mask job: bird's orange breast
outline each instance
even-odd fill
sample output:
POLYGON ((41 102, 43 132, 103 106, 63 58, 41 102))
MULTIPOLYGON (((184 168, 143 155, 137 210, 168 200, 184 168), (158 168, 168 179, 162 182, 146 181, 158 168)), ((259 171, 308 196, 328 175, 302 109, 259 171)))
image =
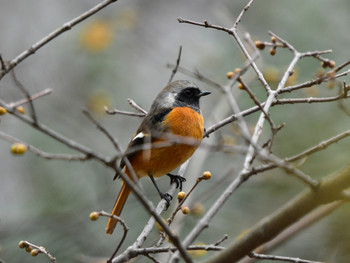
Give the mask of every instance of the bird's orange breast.
POLYGON ((168 114, 167 114, 162 123, 170 134, 175 134, 181 141, 181 137, 189 138, 198 140, 199 141, 192 140, 192 144, 181 143, 171 144, 171 139, 159 139, 152 144, 163 143, 168 141, 171 145, 164 147, 156 148, 152 148, 149 150, 144 150, 134 155, 130 161, 136 174, 140 177, 152 174, 155 178, 163 175, 169 173, 190 158, 197 148, 203 136, 204 127, 203 126, 203 117, 197 112, 188 107, 176 107, 168 114))

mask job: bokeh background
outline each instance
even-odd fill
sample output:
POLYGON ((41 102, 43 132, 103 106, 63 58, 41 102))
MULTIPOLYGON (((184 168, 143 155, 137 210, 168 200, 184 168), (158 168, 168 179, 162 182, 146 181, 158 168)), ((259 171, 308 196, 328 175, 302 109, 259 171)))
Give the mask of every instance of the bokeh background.
MULTIPOLYGON (((15 68, 17 77, 32 94, 51 87, 53 93, 34 102, 40 121, 60 133, 111 157, 115 152, 109 141, 83 116, 81 109, 86 106, 99 120, 125 147, 141 120, 135 117, 107 116, 103 111, 103 106, 125 110, 132 110, 125 99, 131 98, 147 110, 154 97, 167 82, 171 73, 166 63, 175 63, 179 46, 183 46, 181 65, 192 70, 197 69, 206 76, 222 84, 227 83, 226 72, 242 66, 244 59, 234 40, 225 33, 178 23, 178 17, 230 26, 247 1, 210 0, 124 1, 120 0, 51 42, 15 68)), ((34 259, 16 246, 21 239, 45 246, 61 262, 96 262, 88 260, 110 256, 121 236, 121 227, 109 238, 104 233, 105 218, 92 223, 88 216, 91 211, 111 210, 120 186, 119 182, 112 182, 113 172, 96 161, 83 162, 47 161, 29 153, 19 157, 11 155, 9 142, 0 140, 0 258, 5 262, 48 262, 43 255, 34 259)), ((333 54, 326 56, 340 64, 350 57, 349 46, 350 2, 346 0, 331 1, 326 0, 255 1, 240 24, 241 33, 249 32, 253 40, 269 40, 268 29, 289 41, 300 51, 333 49, 333 54)), ((251 178, 232 196, 196 242, 213 243, 228 233, 229 243, 260 219, 273 211, 305 187, 295 179, 277 170, 251 178)), ((56 28, 94 6, 98 1, 38 0, 34 1, 0 0, 0 52, 5 60, 10 60, 56 28)), ((274 152, 282 157, 293 155, 330 137, 349 129, 349 117, 340 110, 337 103, 281 106, 273 109, 271 115, 277 124, 287 123, 276 139, 274 152)), ((331 262, 348 262, 350 255, 350 207, 346 205, 296 236, 270 253, 331 262)), ((188 216, 178 215, 177 230, 180 236, 184 236, 206 210, 234 178, 241 167, 243 158, 240 154, 211 153, 200 149, 195 155, 187 174, 188 180, 184 190, 189 189, 194 179, 207 169, 213 173, 213 179, 200 185, 193 195, 191 202, 192 213, 188 216)), ((349 140, 345 140, 309 158, 301 168, 315 178, 320 178, 344 166, 349 160, 349 140)), ((47 152, 68 153, 72 151, 9 115, 1 116, 0 130, 13 135, 47 152)), ((175 79, 192 79, 204 90, 211 90, 213 95, 203 98, 202 105, 207 127, 231 113, 221 92, 178 72, 175 79)), ((273 58, 265 51, 258 63, 273 86, 293 56, 287 51, 279 50, 273 58)), ((133 241, 148 218, 146 212, 131 195, 123 215, 131 229, 123 248, 133 241)), ((312 59, 304 59, 297 67, 295 82, 300 82, 313 78, 320 68, 320 63, 312 59)), ((9 74, 0 81, 0 98, 8 102, 23 98, 9 74)), ((221 141, 238 145, 243 143, 236 129, 231 124, 210 137, 212 143, 221 141)), ((297 92, 297 97, 337 95, 337 83, 297 92)), ((245 77, 256 94, 263 98, 263 92, 253 73, 249 72, 245 77)), ((235 88, 234 93, 242 109, 253 105, 247 95, 235 88)), ((149 197, 156 202, 160 199, 148 180, 141 180, 149 197)), ((158 239, 156 228, 147 241, 149 245, 158 239)), ((248 124, 253 126, 258 114, 247 117, 248 124)), ((161 188, 166 189, 168 178, 160 179, 161 188)), ((213 253, 196 255, 199 261, 213 253)), ((150 262, 145 257, 136 262, 150 262)))

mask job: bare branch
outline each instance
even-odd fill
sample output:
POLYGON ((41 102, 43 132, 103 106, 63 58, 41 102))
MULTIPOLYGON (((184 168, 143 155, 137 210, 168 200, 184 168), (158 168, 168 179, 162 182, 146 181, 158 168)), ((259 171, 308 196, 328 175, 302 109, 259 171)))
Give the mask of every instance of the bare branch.
POLYGON ((178 56, 175 67, 174 68, 172 71, 172 73, 168 82, 169 85, 170 81, 171 83, 178 69, 180 62, 182 50, 182 46, 180 45, 179 49, 178 56))
POLYGON ((42 158, 52 160, 60 160, 75 161, 79 161, 88 160, 90 156, 86 155, 82 155, 64 154, 60 154, 48 153, 41 150, 29 144, 24 142, 21 140, 10 135, 0 131, 0 138, 12 143, 20 143, 24 145, 26 145, 27 149, 33 153, 34 154, 42 158))
POLYGON ((48 95, 52 93, 52 89, 48 89, 50 88, 43 90, 42 91, 32 95, 28 98, 20 100, 16 102, 9 103, 9 107, 14 108, 18 107, 19 106, 34 100, 42 97, 46 95, 48 95))
POLYGON ((97 5, 86 12, 66 23, 40 40, 24 51, 15 58, 8 62, 6 68, 1 70, 0 75, 0 80, 10 71, 20 63, 28 57, 33 54, 42 47, 63 33, 71 29, 78 24, 93 15, 107 6, 117 1, 118 0, 105 0, 97 5))
POLYGON ((142 117, 142 118, 146 116, 146 114, 144 113, 137 113, 125 111, 121 111, 116 109, 110 110, 105 106, 104 108, 106 113, 110 115, 118 114, 131 116, 142 117))
POLYGON ((87 109, 83 109, 83 112, 92 123, 96 125, 96 126, 112 143, 116 150, 118 150, 121 154, 122 150, 116 138, 113 137, 107 130, 107 129, 102 126, 92 115, 87 109))
POLYGON ((297 258, 280 256, 270 255, 258 254, 254 252, 251 252, 249 255, 250 257, 258 259, 272 260, 289 262, 300 263, 323 263, 318 261, 313 261, 297 258))
POLYGON ((36 125, 38 121, 34 105, 29 92, 17 78, 14 70, 11 71, 12 78, 16 85, 22 92, 26 96, 27 102, 28 100, 31 116, 33 120, 35 125, 36 125))
POLYGON ((56 263, 56 258, 51 255, 44 247, 33 244, 27 241, 20 241, 19 243, 19 247, 22 248, 28 248, 31 250, 31 254, 36 256, 37 255, 40 253, 44 254, 52 263, 56 263), (34 251, 35 250, 37 251, 34 251))
POLYGON ((128 100, 127 98, 127 100, 131 107, 135 108, 137 110, 145 115, 147 115, 147 111, 145 110, 137 104, 136 103, 136 102, 129 98, 128 100))
POLYGON ((241 12, 237 18, 233 26, 232 30, 236 30, 239 23, 240 23, 243 16, 250 7, 254 0, 250 0, 248 3, 241 12))
POLYGON ((110 214, 104 211, 100 211, 102 212, 96 212, 100 215, 98 216, 104 216, 115 219, 116 220, 121 224, 124 230, 123 236, 122 237, 117 247, 114 252, 110 258, 107 262, 108 263, 112 262, 112 260, 116 254, 119 250, 125 239, 127 235, 129 228, 124 221, 120 217, 113 215, 110 214))

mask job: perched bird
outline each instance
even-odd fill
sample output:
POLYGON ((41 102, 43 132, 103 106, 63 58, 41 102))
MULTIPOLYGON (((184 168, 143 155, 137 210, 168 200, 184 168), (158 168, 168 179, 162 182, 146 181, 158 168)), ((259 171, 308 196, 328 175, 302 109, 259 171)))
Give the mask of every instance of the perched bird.
MULTIPOLYGON (((171 182, 176 182, 178 186, 182 187, 182 183, 186 179, 180 176, 169 174, 169 173, 190 158, 197 148, 203 137, 204 129, 203 122, 203 118, 200 110, 199 101, 201 97, 210 94, 210 92, 204 92, 199 89, 197 85, 185 80, 179 80, 168 84, 157 96, 153 102, 151 108, 128 145, 125 156, 129 161, 138 179, 144 176, 149 176, 156 188, 160 196, 169 203, 172 198, 170 195, 162 193, 153 179, 167 174, 171 178, 171 182), (172 136, 181 140, 173 143, 172 136), (189 138, 193 143, 188 143, 189 138)), ((122 187, 115 203, 112 213, 114 215, 119 216, 130 193, 131 189, 123 182, 122 187)), ((117 221, 110 217, 106 227, 106 234, 112 234, 116 225, 117 221)), ((128 177, 133 180, 131 173, 122 159, 120 166, 125 172, 128 177)))

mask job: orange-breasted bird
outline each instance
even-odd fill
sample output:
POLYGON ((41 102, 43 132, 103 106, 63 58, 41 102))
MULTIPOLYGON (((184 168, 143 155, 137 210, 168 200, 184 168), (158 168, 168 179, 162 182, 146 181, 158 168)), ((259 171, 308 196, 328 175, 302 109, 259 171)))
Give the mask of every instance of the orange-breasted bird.
MULTIPOLYGON (((197 148, 203 137, 204 128, 202 115, 200 110, 199 101, 201 97, 210 94, 210 92, 204 92, 199 89, 197 85, 185 80, 179 80, 168 84, 157 96, 153 102, 151 108, 128 145, 125 156, 129 161, 138 179, 144 176, 149 176, 156 188, 161 198, 164 198, 169 203, 172 197, 167 194, 163 194, 159 189, 154 179, 163 175, 168 175, 172 182, 176 182, 177 186, 182 187, 182 183, 186 179, 180 176, 169 174, 169 173, 190 158, 197 148), (188 143, 182 142, 172 143, 169 135, 186 139, 196 140, 197 143, 188 143), (164 145, 157 148, 156 143, 164 145), (168 142, 168 146, 163 144, 168 142), (131 149, 139 149, 134 151, 131 149)), ((113 215, 119 216, 131 191, 127 184, 123 182, 112 212, 113 215)), ((116 225, 117 221, 110 217, 106 227, 106 234, 112 234, 116 225)), ((131 173, 122 159, 120 166, 129 178, 133 180, 131 173)))

